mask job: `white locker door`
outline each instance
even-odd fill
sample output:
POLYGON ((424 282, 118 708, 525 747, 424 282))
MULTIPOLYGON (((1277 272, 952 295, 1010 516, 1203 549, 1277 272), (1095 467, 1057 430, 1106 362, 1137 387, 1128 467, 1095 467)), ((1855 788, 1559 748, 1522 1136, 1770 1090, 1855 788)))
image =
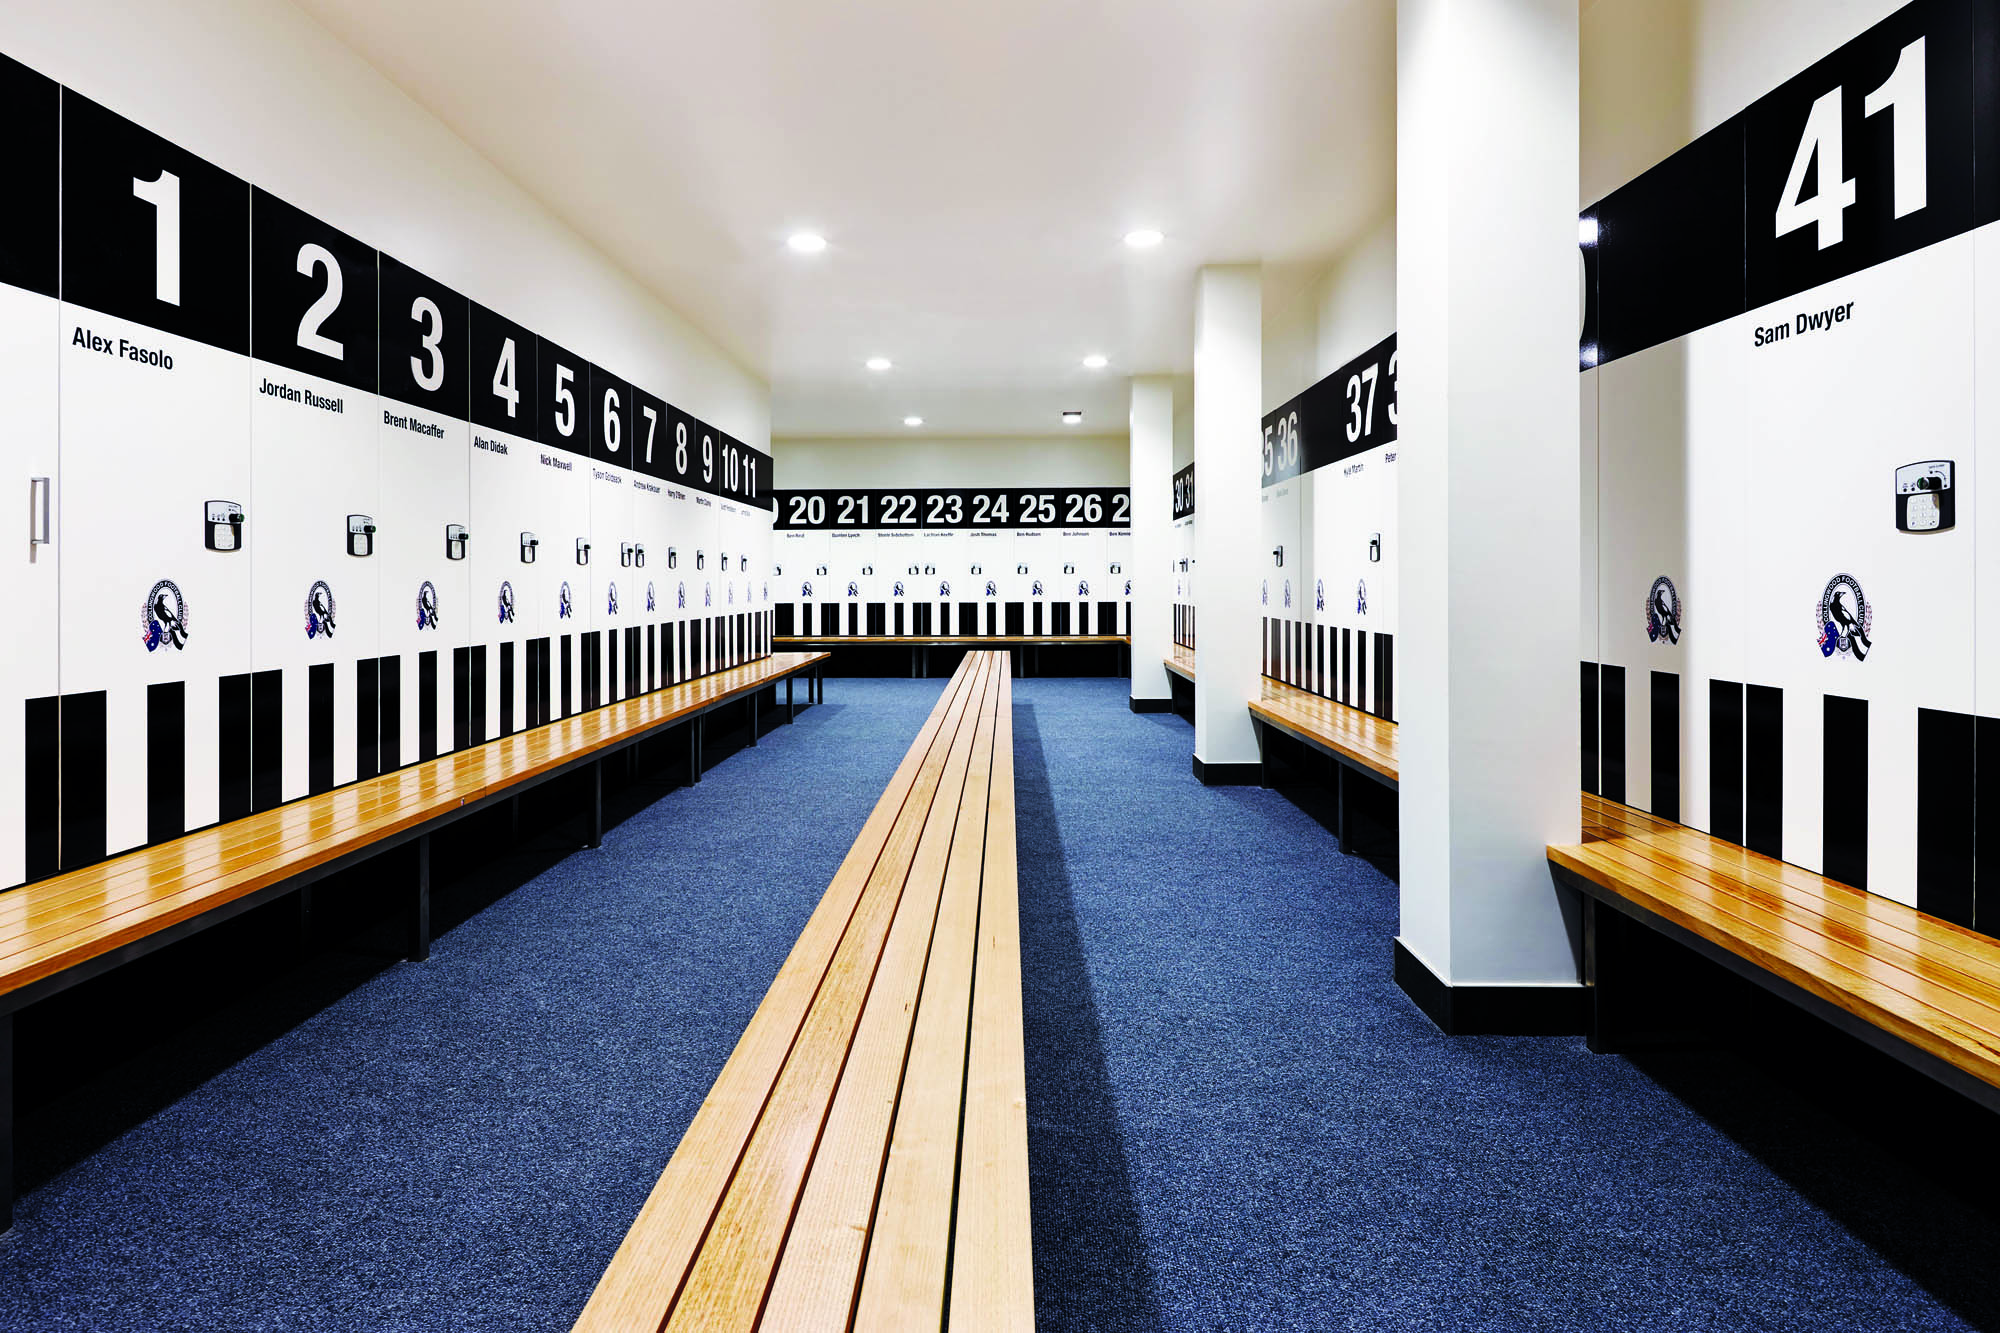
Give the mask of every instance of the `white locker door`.
POLYGON ((472 538, 468 552, 470 610, 465 637, 424 664, 440 754, 470 743, 475 720, 483 729, 488 710, 482 705, 474 716, 470 696, 473 658, 496 655, 504 642, 518 645, 521 727, 540 726, 560 715, 555 593, 568 572, 551 472, 538 445, 532 391, 537 340, 530 331, 475 303, 470 310, 471 338, 467 372, 472 446, 468 463, 472 538))
POLYGON ((252 650, 254 670, 282 672, 281 797, 290 800, 374 775, 379 749, 380 540, 381 442, 377 394, 377 257, 366 245, 261 190, 253 190, 251 212, 252 296, 251 396, 252 650))
POLYGON ((0 657, 0 781, 0 889, 56 872, 59 858, 59 815, 56 805, 60 736, 58 625, 60 550, 57 524, 59 311, 58 306, 58 89, 56 83, 0 57, 0 102, 8 122, 12 205, 0 219, 0 397, 7 405, 8 486, 13 495, 27 498, 26 533, 16 526, 9 534, 19 553, 12 583, 14 614, 9 651, 0 657))
POLYGON ((61 538, 60 645, 62 664, 61 860, 69 867, 250 811, 253 794, 276 804, 274 750, 275 715, 255 756, 248 638, 249 554, 260 525, 238 521, 249 496, 249 193, 247 184, 83 98, 64 91, 60 485, 55 523, 61 538))
MULTIPOLYGON (((480 529, 472 515, 470 426, 466 419, 470 307, 465 298, 384 254, 380 259, 381 494, 378 545, 382 591, 379 767, 384 771, 432 758, 450 746, 449 711, 439 711, 440 665, 450 667, 459 649, 484 639, 488 626, 498 628, 497 593, 472 572, 508 553, 515 543, 499 522, 480 529), (492 547, 485 563, 474 559, 492 547)), ((498 673, 514 694, 501 708, 501 732, 525 726, 520 686, 525 674, 525 649, 511 634, 512 668, 498 673)))
MULTIPOLYGON (((592 563, 601 558, 591 534, 590 363, 545 338, 537 338, 534 402, 542 477, 542 513, 547 537, 540 565, 545 597, 555 613, 550 626, 554 716, 567 717, 590 706, 595 694, 589 684, 597 658, 590 636, 597 625, 600 607, 593 602, 592 563)), ((615 549, 607 556, 615 565, 615 549)))
POLYGON ((628 646, 625 629, 640 625, 643 612, 643 582, 637 562, 637 539, 634 526, 630 462, 632 401, 630 385, 594 365, 588 370, 590 475, 589 497, 592 562, 590 566, 591 610, 594 619, 591 678, 595 702, 601 706, 628 697, 628 646))

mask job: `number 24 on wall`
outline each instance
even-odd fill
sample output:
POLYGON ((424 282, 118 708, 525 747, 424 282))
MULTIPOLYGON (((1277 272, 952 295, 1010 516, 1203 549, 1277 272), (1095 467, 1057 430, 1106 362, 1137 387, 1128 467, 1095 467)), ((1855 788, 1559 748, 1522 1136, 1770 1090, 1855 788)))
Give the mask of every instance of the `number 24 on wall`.
MULTIPOLYGON (((1814 102, 1775 215, 1775 235, 1780 237, 1816 224, 1818 249, 1825 250, 1844 240, 1844 211, 1856 203, 1857 181, 1844 176, 1843 87, 1836 87, 1814 102), (1806 175, 1817 157, 1817 193, 1811 198, 1802 198, 1806 175)), ((1864 96, 1864 117, 1872 117, 1885 110, 1893 110, 1894 218, 1901 218, 1926 208, 1928 201, 1925 39, 1920 38, 1903 48, 1894 71, 1882 85, 1864 96)))

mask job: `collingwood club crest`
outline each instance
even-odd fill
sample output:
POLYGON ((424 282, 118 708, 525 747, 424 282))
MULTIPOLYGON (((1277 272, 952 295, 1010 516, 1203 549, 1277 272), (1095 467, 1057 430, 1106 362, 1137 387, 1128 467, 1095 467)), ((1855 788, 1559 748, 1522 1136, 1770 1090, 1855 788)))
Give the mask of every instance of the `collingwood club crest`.
POLYGON ((1132 593, 1132 582, 1129 578, 1124 581, 1124 595, 1129 598, 1132 593))
POLYGON ((1089 596, 1089 586, 1087 580, 1079 580, 1077 596, 1083 598, 1089 596))
POLYGON ((561 583, 558 593, 558 614, 560 619, 566 619, 571 618, 573 611, 572 595, 570 586, 566 580, 561 583))
POLYGON ((1368 592, 1365 579, 1357 581, 1356 602, 1356 615, 1364 615, 1368 614, 1368 592))
POLYGON ((849 597, 858 597, 858 583, 854 581, 850 580, 847 585, 846 595, 849 597))
POLYGON ((1646 627, 1649 641, 1656 643, 1664 641, 1670 645, 1677 645, 1682 635, 1683 606, 1676 587, 1669 577, 1662 575, 1654 580, 1648 594, 1646 610, 1646 627))
POLYGON ((645 608, 648 613, 653 613, 656 609, 656 596, 655 585, 649 580, 646 589, 645 608))
POLYGON ((894 582, 892 590, 892 597, 901 598, 905 596, 905 588, 901 579, 894 582))
POLYGON ((1315 609, 1321 612, 1325 611, 1325 596, 1323 580, 1316 580, 1315 591, 1315 609))
POLYGON ((938 595, 940 599, 948 598, 951 594, 950 585, 948 581, 941 581, 939 587, 939 593, 938 595))
POLYGON ((703 601, 704 608, 712 608, 712 582, 705 582, 704 586, 703 601))
POLYGON ((420 584, 416 598, 417 626, 419 630, 435 630, 439 623, 438 593, 434 585, 429 579, 420 584))
POLYGON ((685 581, 680 581, 677 587, 677 609, 686 609, 686 590, 685 581))
POLYGON ((1260 582, 1260 600, 1262 606, 1269 607, 1269 589, 1268 578, 1260 582))
POLYGON ((163 579, 154 584, 146 599, 141 612, 142 639, 147 652, 154 652, 163 646, 170 647, 177 651, 184 650, 189 627, 188 614, 184 598, 176 583, 163 579))
POLYGON ((512 624, 515 620, 515 594, 510 581, 503 581, 498 588, 497 608, 498 624, 512 624))
POLYGON ((1035 597, 1041 597, 1045 595, 1043 583, 1039 579, 1035 579, 1032 584, 1031 595, 1035 597))
POLYGON ((611 616, 618 616, 619 608, 618 592, 615 582, 607 583, 607 614, 611 616))
POLYGON ((1291 609, 1293 604, 1292 591, 1292 586, 1288 576, 1283 582, 1282 588, 1283 604, 1283 609, 1291 609))
POLYGON ((333 637, 335 629, 336 602, 327 581, 315 580, 310 587, 304 602, 305 632, 308 640, 333 637))
POLYGON ((1837 653, 1862 663, 1872 648, 1872 610, 1857 580, 1848 573, 1839 573, 1831 578, 1824 589, 1817 608, 1818 642, 1823 657, 1830 658, 1837 653))
POLYGON ((984 596, 991 597, 998 595, 995 581, 988 579, 985 585, 984 596))
POLYGON ((810 580, 802 582, 802 593, 801 595, 803 599, 811 599, 813 596, 813 589, 810 580))

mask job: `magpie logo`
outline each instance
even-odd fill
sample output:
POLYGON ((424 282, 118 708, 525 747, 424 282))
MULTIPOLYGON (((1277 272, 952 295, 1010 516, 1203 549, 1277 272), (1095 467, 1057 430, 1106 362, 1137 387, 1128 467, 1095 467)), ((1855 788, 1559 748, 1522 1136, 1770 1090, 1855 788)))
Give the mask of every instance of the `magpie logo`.
POLYGON ((1315 610, 1323 612, 1325 609, 1325 596, 1323 580, 1316 580, 1315 593, 1315 610))
POLYGON ((619 602, 618 593, 615 582, 607 583, 607 615, 616 616, 619 610, 619 602))
POLYGON ((646 588, 645 608, 648 613, 653 613, 656 609, 656 594, 654 582, 649 581, 646 588))
POLYGON ((163 579, 154 584, 141 610, 142 640, 148 653, 153 652, 164 646, 179 651, 184 650, 189 628, 187 607, 183 595, 175 582, 163 579))
POLYGON ((1678 645, 1682 634, 1683 608, 1677 589, 1669 577, 1662 575, 1654 580, 1649 590, 1646 608, 1646 628, 1649 641, 1656 643, 1664 640, 1670 645, 1678 645))
POLYGON ((704 586, 703 601, 704 608, 712 608, 712 583, 705 582, 704 586))
POLYGON ((1268 579, 1264 579, 1260 585, 1260 600, 1262 605, 1268 607, 1269 603, 1269 592, 1268 579))
POLYGON ((563 581, 560 586, 558 594, 558 614, 560 619, 567 619, 572 617, 573 611, 572 594, 570 586, 567 581, 563 581))
POLYGON ((1286 578, 1283 582, 1283 607, 1286 609, 1291 609, 1293 604, 1292 589, 1290 579, 1286 578))
POLYGON ((938 595, 941 599, 950 597, 951 593, 950 585, 948 581, 940 581, 938 595))
POLYGON ((1368 594, 1365 580, 1358 580, 1356 596, 1356 615, 1364 615, 1368 614, 1368 594))
POLYGON ((802 589, 801 598, 810 600, 813 596, 813 587, 811 581, 805 581, 802 585, 802 589))
POLYGON ((858 596, 858 584, 854 581, 850 580, 847 585, 846 595, 849 597, 854 597, 858 596))
POLYGON ((995 581, 988 579, 985 585, 984 595, 988 597, 993 597, 997 595, 997 589, 995 581))
POLYGON ((515 594, 510 581, 503 581, 498 590, 497 606, 498 624, 512 624, 515 620, 515 594))
POLYGON ((1044 585, 1039 579, 1035 579, 1032 584, 1031 595, 1037 597, 1044 596, 1044 585))
POLYGON ((335 629, 336 602, 329 585, 323 580, 315 580, 309 588, 304 605, 306 637, 309 641, 318 638, 332 639, 335 629))
POLYGON ((1838 573, 1827 583, 1817 608, 1819 631, 1818 643, 1824 657, 1851 656, 1855 662, 1863 662, 1872 648, 1872 610, 1858 581, 1848 573, 1838 573))
POLYGON ((1087 580, 1079 580, 1077 595, 1080 598, 1089 596, 1089 585, 1087 580))
POLYGON ((420 585, 416 596, 417 626, 419 630, 435 630, 439 623, 438 595, 434 583, 425 579, 420 585))
POLYGON ((677 609, 686 609, 686 592, 685 581, 678 584, 677 593, 677 609))
POLYGON ((892 592, 892 596, 899 598, 905 596, 905 588, 902 580, 898 580, 893 583, 892 592))

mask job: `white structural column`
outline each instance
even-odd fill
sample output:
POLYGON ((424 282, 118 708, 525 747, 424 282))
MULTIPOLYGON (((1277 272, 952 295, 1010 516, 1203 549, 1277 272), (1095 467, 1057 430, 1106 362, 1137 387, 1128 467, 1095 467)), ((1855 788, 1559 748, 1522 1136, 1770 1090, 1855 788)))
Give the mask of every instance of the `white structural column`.
POLYGON ((1577 635, 1578 465, 1578 6, 1575 0, 1398 0, 1398 287, 1401 582, 1399 639, 1401 919, 1397 979, 1447 1031, 1582 1029, 1577 907, 1552 885, 1544 845, 1579 836, 1577 635))
POLYGON ((1170 705, 1172 690, 1162 661, 1172 651, 1172 522, 1173 380, 1171 376, 1141 376, 1130 381, 1129 441, 1132 532, 1132 593, 1130 615, 1130 697, 1135 711, 1150 704, 1162 709, 1170 705))
POLYGON ((1258 749, 1246 706, 1259 690, 1260 611, 1257 599, 1262 375, 1261 273, 1257 266, 1215 266, 1198 273, 1194 359, 1194 442, 1197 521, 1194 540, 1197 669, 1194 768, 1205 783, 1255 781, 1258 749))

